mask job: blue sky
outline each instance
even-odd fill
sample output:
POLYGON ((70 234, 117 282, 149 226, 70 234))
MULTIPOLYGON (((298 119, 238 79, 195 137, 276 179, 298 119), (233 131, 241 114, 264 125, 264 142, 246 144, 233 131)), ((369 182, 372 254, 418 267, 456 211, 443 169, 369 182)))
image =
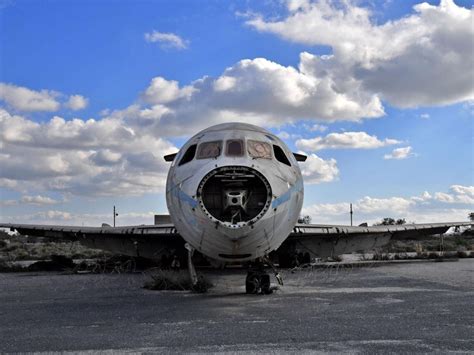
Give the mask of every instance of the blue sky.
POLYGON ((108 222, 113 203, 118 206, 123 223, 151 223, 152 213, 167 211, 163 192, 167 166, 160 157, 180 147, 187 137, 210 124, 240 120, 262 125, 281 136, 293 150, 304 150, 310 157, 308 164, 301 166, 306 177, 305 213, 312 215, 314 223, 346 222, 349 201, 355 204, 358 220, 374 221, 390 215, 417 221, 463 219, 474 208, 473 127, 474 58, 472 12, 469 1, 429 1, 421 6, 418 1, 356 1, 352 2, 295 0, 253 3, 245 1, 1 1, 0 6, 0 98, 2 133, 0 149, 1 218, 6 221, 81 224, 108 222))

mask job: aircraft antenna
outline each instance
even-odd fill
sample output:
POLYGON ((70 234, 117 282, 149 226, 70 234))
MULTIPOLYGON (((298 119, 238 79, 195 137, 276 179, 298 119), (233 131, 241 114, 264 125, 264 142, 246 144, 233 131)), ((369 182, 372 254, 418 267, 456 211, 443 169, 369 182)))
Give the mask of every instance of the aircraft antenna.
POLYGON ((353 212, 352 203, 350 203, 350 225, 353 226, 353 212))
POLYGON ((118 216, 118 213, 116 213, 116 208, 114 204, 113 209, 113 224, 114 228, 116 225, 116 216, 118 216))

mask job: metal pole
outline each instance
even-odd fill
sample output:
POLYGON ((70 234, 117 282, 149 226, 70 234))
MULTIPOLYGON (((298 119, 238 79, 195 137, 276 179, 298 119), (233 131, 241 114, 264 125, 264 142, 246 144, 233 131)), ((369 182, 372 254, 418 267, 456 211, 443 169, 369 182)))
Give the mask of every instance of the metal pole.
POLYGON ((116 211, 115 204, 113 207, 113 225, 115 228, 116 211))
POLYGON ((353 214, 352 203, 350 203, 350 225, 353 226, 353 214))

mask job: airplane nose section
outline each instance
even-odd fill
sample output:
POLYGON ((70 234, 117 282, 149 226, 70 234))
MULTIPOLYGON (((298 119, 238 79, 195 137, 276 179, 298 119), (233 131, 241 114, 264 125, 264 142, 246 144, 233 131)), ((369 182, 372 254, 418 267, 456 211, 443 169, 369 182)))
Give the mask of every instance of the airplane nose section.
MULTIPOLYGON (((253 225, 257 221, 262 218, 270 207, 272 199, 272 190, 270 184, 263 174, 253 168, 244 166, 223 166, 215 169, 209 172, 201 181, 198 187, 197 194, 198 201, 202 210, 214 222, 233 230, 253 225)), ((237 233, 234 235, 242 235, 237 233)))

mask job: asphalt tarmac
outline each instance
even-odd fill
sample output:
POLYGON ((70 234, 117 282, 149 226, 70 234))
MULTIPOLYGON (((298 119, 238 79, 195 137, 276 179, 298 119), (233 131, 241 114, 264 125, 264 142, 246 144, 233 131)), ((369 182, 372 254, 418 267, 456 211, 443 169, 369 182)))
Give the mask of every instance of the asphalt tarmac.
POLYGON ((266 296, 244 294, 244 272, 213 273, 208 277, 219 285, 206 294, 197 294, 175 291, 150 291, 142 288, 144 281, 150 277, 142 274, 108 274, 66 275, 55 273, 0 273, 0 352, 63 352, 196 353, 208 352, 243 353, 265 352, 270 353, 444 353, 474 353, 473 281, 474 259, 462 259, 457 262, 433 262, 344 269, 332 268, 283 273, 286 285, 274 294, 266 296))

